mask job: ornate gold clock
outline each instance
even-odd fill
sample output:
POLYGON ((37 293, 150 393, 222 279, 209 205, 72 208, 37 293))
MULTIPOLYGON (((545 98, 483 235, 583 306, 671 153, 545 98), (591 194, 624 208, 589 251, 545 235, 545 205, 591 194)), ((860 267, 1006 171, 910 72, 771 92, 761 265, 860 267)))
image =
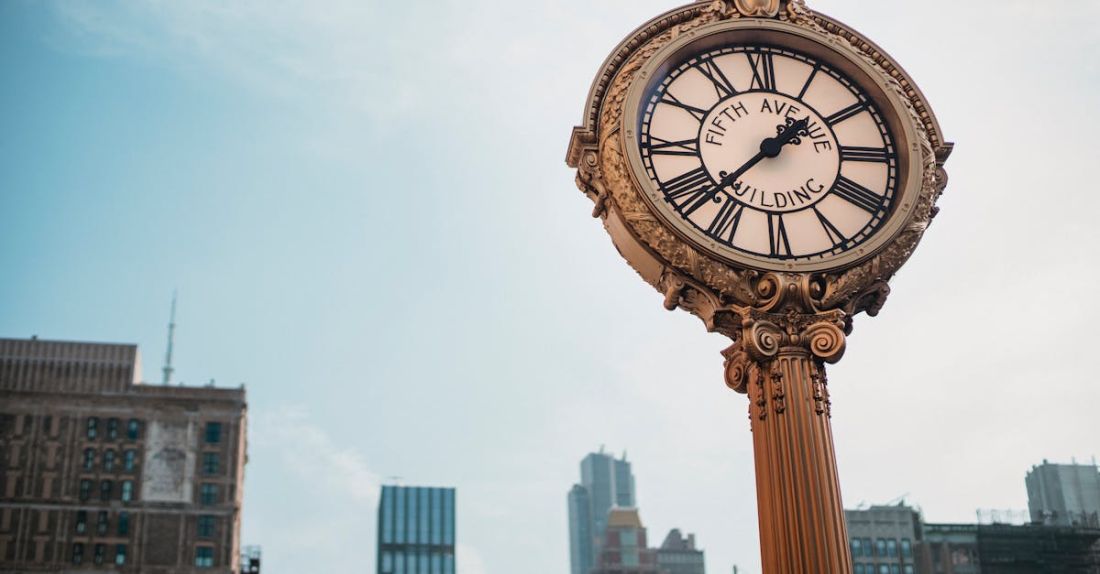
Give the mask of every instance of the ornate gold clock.
POLYGON ((750 396, 765 572, 851 572, 832 445, 830 410, 824 363, 840 360, 854 314, 877 314, 890 291, 887 282, 912 253, 936 212, 935 203, 948 182, 942 165, 951 151, 923 94, 895 61, 859 33, 795 0, 705 0, 675 9, 648 22, 623 41, 606 61, 589 94, 584 124, 574 129, 566 162, 578 169, 577 184, 590 198, 619 251, 643 278, 664 294, 666 308, 685 308, 734 341, 725 354, 727 385, 750 396))

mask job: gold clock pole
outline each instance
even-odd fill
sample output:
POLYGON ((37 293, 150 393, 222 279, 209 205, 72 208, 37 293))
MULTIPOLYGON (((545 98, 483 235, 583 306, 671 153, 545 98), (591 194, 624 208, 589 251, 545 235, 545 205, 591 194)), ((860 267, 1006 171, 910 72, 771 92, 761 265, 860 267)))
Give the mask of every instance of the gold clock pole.
MULTIPOLYGON (((905 71, 875 44, 842 23, 806 7, 803 0, 699 0, 653 18, 622 41, 608 57, 590 90, 582 124, 574 129, 565 161, 577 170, 576 184, 595 205, 593 216, 600 219, 623 259, 663 296, 666 309, 684 309, 701 318, 709 331, 728 336, 734 343, 724 351, 726 385, 748 397, 755 465, 762 563, 764 574, 851 574, 853 570, 836 463, 825 365, 841 359, 855 314, 877 315, 890 291, 887 283, 911 256, 937 212, 936 203, 948 183, 943 165, 951 151, 929 104, 905 71), (709 188, 703 144, 712 143, 694 132, 663 136, 652 131, 657 104, 679 108, 681 116, 725 132, 730 126, 711 112, 744 93, 788 90, 785 97, 801 99, 827 67, 859 90, 862 104, 830 103, 835 112, 822 123, 838 124, 873 107, 884 119, 879 128, 891 137, 870 142, 839 140, 840 163, 878 165, 896 191, 886 206, 888 191, 863 189, 838 181, 826 194, 851 213, 881 203, 876 226, 861 237, 842 233, 815 207, 802 215, 762 214, 727 237, 713 231, 742 224, 717 206, 701 226, 672 201, 675 195, 700 194, 688 211, 702 210, 729 181, 709 188), (833 239, 833 252, 817 258, 792 254, 787 229, 800 229, 804 240, 815 233, 833 239), (640 152, 667 156, 668 177, 656 179, 640 152), (784 62, 787 70, 801 66, 795 60, 812 56, 819 64, 797 81, 772 61, 784 62), (695 65, 694 79, 679 85, 670 74, 695 65), (743 51, 748 58, 717 61, 722 50, 743 51), (739 251, 722 247, 739 239, 752 239, 739 251), (745 49, 757 45, 756 58, 745 49)), ((742 204, 742 211, 751 213, 750 200, 728 198, 726 205, 742 204)), ((849 174, 868 173, 866 166, 851 165, 849 174)), ((760 137, 776 138, 770 123, 760 137)))

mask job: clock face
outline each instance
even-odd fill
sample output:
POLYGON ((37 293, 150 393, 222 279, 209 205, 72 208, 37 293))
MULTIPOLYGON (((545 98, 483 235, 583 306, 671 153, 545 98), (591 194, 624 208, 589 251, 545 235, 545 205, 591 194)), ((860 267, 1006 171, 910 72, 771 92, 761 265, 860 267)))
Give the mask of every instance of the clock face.
POLYGON ((683 232, 710 250, 752 260, 791 263, 826 261, 858 249, 879 232, 891 217, 898 199, 898 148, 879 106, 859 85, 829 65, 803 53, 771 46, 737 44, 712 48, 693 54, 654 78, 639 107, 637 145, 655 206, 683 232))

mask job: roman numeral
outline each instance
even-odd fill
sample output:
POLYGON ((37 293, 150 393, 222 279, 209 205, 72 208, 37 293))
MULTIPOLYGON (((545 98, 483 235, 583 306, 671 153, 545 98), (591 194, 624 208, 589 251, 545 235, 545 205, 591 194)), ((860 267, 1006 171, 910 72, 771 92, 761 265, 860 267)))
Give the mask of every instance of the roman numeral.
POLYGON ((779 257, 788 258, 792 256, 790 244, 782 214, 769 214, 768 218, 768 222, 770 241, 770 252, 772 257, 779 257))
MULTIPOLYGON (((685 205, 694 203, 705 204, 705 200, 700 202, 706 195, 712 184, 710 177, 704 167, 700 167, 683 174, 664 183, 662 188, 668 201, 680 209, 685 205)), ((699 208, 695 206, 692 211, 699 208)))
POLYGON ((821 212, 815 206, 813 210, 818 219, 825 231, 834 248, 842 244, 847 242, 847 239, 841 231, 821 212))
POLYGON ((737 91, 731 82, 716 63, 711 60, 704 60, 695 68, 713 83, 716 92, 719 99, 723 99, 730 96, 737 95, 737 91))
POLYGON ((796 99, 802 100, 810 87, 820 69, 820 65, 815 65, 796 99))
POLYGON ((651 154, 658 155, 683 156, 695 156, 699 154, 698 139, 692 139, 677 141, 670 141, 655 137, 649 135, 649 141, 644 144, 650 151, 651 154))
POLYGON ((868 212, 873 214, 878 212, 884 200, 883 197, 852 181, 842 176, 839 176, 831 192, 858 207, 868 212))
POLYGON ((745 53, 753 70, 753 78, 750 86, 750 90, 754 90, 758 89, 768 91, 775 91, 776 84, 773 59, 773 55, 769 53, 759 53, 755 59, 751 53, 745 53))
POLYGON ((668 92, 665 92, 664 96, 660 103, 676 106, 688 112, 700 122, 701 122, 706 114, 706 111, 684 103, 668 92))
POLYGON ((868 109, 868 104, 864 102, 860 101, 826 118, 827 123, 832 126, 840 123, 857 115, 867 109, 868 109))
POLYGON ((892 159, 892 154, 885 148, 878 148, 854 146, 840 146, 840 156, 842 161, 870 162, 887 163, 892 159))
POLYGON ((744 208, 743 204, 737 201, 733 197, 728 197, 716 216, 708 227, 707 232, 709 235, 727 243, 732 244, 734 236, 739 225, 744 208))

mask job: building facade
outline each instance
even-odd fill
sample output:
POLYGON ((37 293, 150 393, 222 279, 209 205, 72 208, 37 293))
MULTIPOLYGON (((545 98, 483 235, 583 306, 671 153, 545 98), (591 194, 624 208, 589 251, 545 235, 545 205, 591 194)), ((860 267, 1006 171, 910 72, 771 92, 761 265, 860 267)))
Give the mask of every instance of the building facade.
POLYGON ((1061 464, 1053 464, 1044 460, 1043 464, 1033 467, 1027 474, 1025 479, 1032 522, 1061 526, 1074 526, 1100 528, 1100 470, 1095 465, 1061 464))
POLYGON ((581 483, 573 486, 567 497, 569 514, 571 574, 588 574, 595 563, 608 525, 609 512, 614 508, 632 508, 636 506, 635 485, 630 463, 625 458, 617 459, 602 451, 589 454, 581 462, 581 483))
POLYGON ((0 518, 0 572, 73 571, 101 569, 152 574, 207 572, 236 573, 239 569, 239 542, 246 449, 246 406, 244 389, 197 388, 140 384, 141 368, 138 349, 131 345, 0 339, 0 518))
POLYGON ((679 529, 673 529, 668 534, 662 544, 657 550, 657 563, 663 574, 705 574, 705 561, 704 552, 696 547, 695 534, 689 534, 685 538, 679 529))
POLYGON ((455 574, 455 488, 445 488, 384 486, 379 505, 378 519, 377 574, 455 574))
POLYGON ((916 574, 914 547, 921 537, 921 517, 913 508, 903 505, 873 506, 867 509, 845 511, 854 570, 854 574, 916 574))
POLYGON ((657 551, 648 547, 646 530, 642 524, 638 510, 633 508, 614 508, 607 514, 606 525, 602 538, 603 543, 591 574, 664 574, 657 561, 657 551))

